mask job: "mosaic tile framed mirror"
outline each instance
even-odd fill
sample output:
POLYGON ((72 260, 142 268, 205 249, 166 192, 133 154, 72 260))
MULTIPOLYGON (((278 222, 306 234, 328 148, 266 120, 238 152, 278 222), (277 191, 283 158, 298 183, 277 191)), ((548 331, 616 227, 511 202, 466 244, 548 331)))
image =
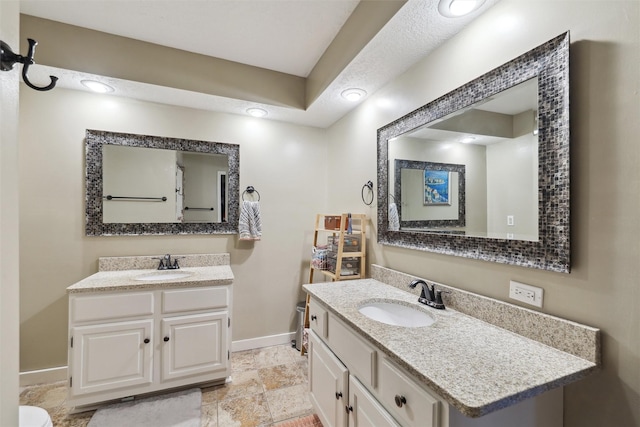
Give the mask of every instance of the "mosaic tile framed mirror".
POLYGON ((562 34, 379 129, 377 138, 378 174, 378 242, 382 244, 513 265, 566 273, 570 272, 569 64, 569 32, 562 34), (425 205, 420 215, 437 220, 420 223, 399 217, 399 230, 389 226, 389 203, 397 204, 399 213, 411 211, 407 206, 408 201, 396 196, 396 175, 393 170, 397 160, 464 165, 465 175, 464 221, 457 224, 439 217, 438 209, 443 210, 443 206, 425 205))
POLYGON ((85 138, 86 158, 86 236, 193 234, 238 234, 239 204, 239 146, 234 144, 111 132, 87 129, 85 138))

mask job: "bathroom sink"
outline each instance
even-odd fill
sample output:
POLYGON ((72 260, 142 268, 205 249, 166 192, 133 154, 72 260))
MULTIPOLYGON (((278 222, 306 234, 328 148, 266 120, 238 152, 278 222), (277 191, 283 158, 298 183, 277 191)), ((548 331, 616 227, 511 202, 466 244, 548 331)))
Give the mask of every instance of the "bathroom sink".
POLYGON ((395 302, 373 302, 365 304, 358 309, 360 313, 373 320, 387 324, 396 326, 411 327, 419 327, 428 326, 434 323, 435 319, 429 314, 423 311, 395 302))
POLYGON ((160 271, 156 272, 144 274, 136 277, 135 276, 135 280, 144 281, 159 281, 176 280, 185 278, 190 276, 194 273, 183 271, 160 271))

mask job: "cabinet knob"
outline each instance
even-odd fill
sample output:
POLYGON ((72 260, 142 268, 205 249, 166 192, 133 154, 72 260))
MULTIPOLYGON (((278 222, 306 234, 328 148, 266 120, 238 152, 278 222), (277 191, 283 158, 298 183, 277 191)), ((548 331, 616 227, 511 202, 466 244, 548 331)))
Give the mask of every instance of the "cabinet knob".
POLYGON ((315 315, 311 315, 311 320, 316 320, 317 318, 317 316, 315 315))
POLYGON ((335 396, 337 400, 341 398, 343 396, 342 392, 337 392, 336 391, 335 396))
POLYGON ((345 409, 346 413, 353 412, 353 407, 351 406, 345 406, 345 409))
POLYGON ((405 404, 407 403, 405 396, 399 395, 395 395, 395 401, 396 405, 400 408, 405 404))
POLYGON ((147 344, 151 341, 150 340, 149 338, 145 338, 144 341, 145 344, 147 344))
POLYGON ((171 339, 167 336, 165 336, 163 339, 164 342, 167 342, 171 339))

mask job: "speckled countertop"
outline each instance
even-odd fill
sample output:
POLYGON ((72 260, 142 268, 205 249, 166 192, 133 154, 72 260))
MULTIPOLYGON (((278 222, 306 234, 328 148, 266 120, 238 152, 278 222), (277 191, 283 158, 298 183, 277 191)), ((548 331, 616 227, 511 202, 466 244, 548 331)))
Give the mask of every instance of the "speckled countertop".
POLYGON ((362 279, 350 281, 304 285, 304 289, 317 301, 359 333, 381 351, 407 370, 414 378, 434 390, 447 402, 469 417, 478 417, 582 378, 598 369, 597 363, 565 352, 451 309, 435 310, 418 303, 415 295, 373 279, 362 279), (396 300, 428 311, 436 320, 432 326, 409 328, 387 325, 370 319, 359 312, 358 308, 367 302, 396 300))
POLYGON ((214 266, 194 267, 181 268, 176 270, 139 269, 106 271, 100 271, 66 288, 68 293, 94 292, 111 291, 132 290, 182 286, 187 287, 206 286, 225 285, 232 284, 234 278, 230 265, 218 265, 214 266), (161 274, 190 273, 187 277, 164 280, 135 280, 139 277, 157 273, 161 274))

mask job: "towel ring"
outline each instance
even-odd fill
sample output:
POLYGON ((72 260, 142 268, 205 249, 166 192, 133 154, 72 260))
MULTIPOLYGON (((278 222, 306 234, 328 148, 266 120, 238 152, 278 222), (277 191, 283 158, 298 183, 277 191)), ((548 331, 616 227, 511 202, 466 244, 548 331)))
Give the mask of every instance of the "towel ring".
POLYGON ((257 202, 258 201, 260 201, 260 193, 252 186, 248 186, 244 192, 243 190, 242 197, 243 202, 245 199, 244 197, 245 193, 252 194, 255 192, 257 194, 258 198, 257 202))
POLYGON ((369 180, 368 182, 364 184, 361 190, 361 196, 362 200, 365 205, 370 206, 373 202, 374 198, 373 185, 372 181, 369 180), (368 188, 370 192, 371 196, 371 199, 368 203, 365 199, 365 194, 364 196, 365 188, 368 188))

